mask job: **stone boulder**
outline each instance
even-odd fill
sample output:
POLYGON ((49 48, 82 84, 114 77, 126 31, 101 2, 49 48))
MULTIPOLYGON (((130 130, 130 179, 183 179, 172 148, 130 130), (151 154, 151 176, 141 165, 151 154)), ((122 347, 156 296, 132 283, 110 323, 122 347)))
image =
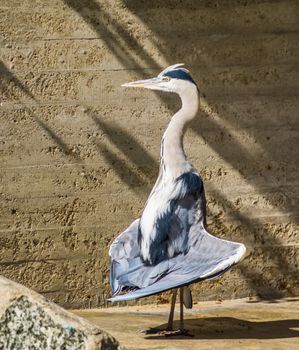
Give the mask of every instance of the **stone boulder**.
POLYGON ((125 350, 119 344, 116 339, 107 333, 83 319, 67 311, 55 304, 49 301, 39 294, 19 284, 0 276, 0 350, 57 350, 61 349, 66 350, 125 350))

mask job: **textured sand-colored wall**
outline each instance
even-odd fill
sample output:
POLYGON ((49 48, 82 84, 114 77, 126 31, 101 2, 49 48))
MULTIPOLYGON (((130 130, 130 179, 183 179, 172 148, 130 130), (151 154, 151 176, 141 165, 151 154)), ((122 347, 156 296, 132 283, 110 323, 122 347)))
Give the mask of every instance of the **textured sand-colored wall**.
POLYGON ((166 1, 26 0, 2 0, 0 6, 0 43, 1 189, 0 274, 31 287, 64 306, 83 307, 104 305, 104 299, 109 293, 109 269, 108 248, 113 238, 141 213, 145 201, 158 173, 159 142, 170 115, 180 106, 176 96, 148 91, 126 90, 119 85, 132 79, 151 77, 169 64, 184 62, 191 71, 204 96, 201 102, 201 111, 186 135, 185 146, 187 153, 204 178, 206 186, 210 231, 216 235, 246 243, 248 255, 244 262, 216 281, 194 286, 196 299, 232 298, 257 294, 264 297, 298 293, 298 201, 299 25, 299 1, 283 1, 166 1))

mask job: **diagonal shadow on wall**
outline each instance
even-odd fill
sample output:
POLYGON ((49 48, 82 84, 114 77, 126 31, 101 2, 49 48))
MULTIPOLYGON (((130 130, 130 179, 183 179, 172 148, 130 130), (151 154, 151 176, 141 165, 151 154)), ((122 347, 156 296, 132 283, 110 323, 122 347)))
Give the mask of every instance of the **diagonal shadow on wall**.
MULTIPOLYGON (((280 254, 277 248, 282 246, 280 240, 273 235, 267 226, 262 225, 260 221, 256 218, 252 218, 238 212, 219 190, 212 186, 210 196, 216 199, 230 216, 235 222, 241 224, 240 230, 245 231, 244 242, 250 252, 246 264, 240 264, 235 267, 245 276, 250 286, 258 292, 262 296, 273 297, 275 298, 281 296, 280 287, 287 290, 292 295, 292 291, 285 283, 285 279, 293 280, 294 284, 299 283, 297 271, 296 267, 289 264, 286 257, 290 257, 295 253, 293 248, 285 245, 285 255, 280 254), (270 259, 275 265, 275 279, 268 278, 273 272, 267 267, 261 270, 254 259, 259 257, 262 253, 263 258, 270 259), (261 241, 262 245, 258 247, 255 246, 255 241, 261 241), (252 237, 254 231, 256 232, 255 237, 252 237), (268 289, 265 296, 265 288, 268 289)), ((222 220, 213 216, 213 224, 217 227, 220 232, 229 232, 229 228, 227 228, 222 220)))
POLYGON ((22 108, 28 112, 32 119, 45 131, 49 138, 53 140, 62 151, 65 155, 70 156, 74 161, 81 162, 80 158, 75 153, 71 152, 70 147, 63 141, 61 137, 56 134, 45 122, 34 113, 32 111, 30 108, 23 104, 21 100, 17 94, 11 92, 14 90, 10 87, 17 88, 17 91, 23 93, 27 97, 33 100, 36 105, 40 104, 39 103, 29 89, 8 69, 3 62, 0 61, 0 71, 2 78, 0 81, 0 89, 2 94, 4 98, 11 99, 12 95, 19 102, 22 104, 22 108))
MULTIPOLYGON (((133 164, 132 166, 118 156, 112 149, 105 146, 100 141, 95 139, 94 142, 96 147, 107 162, 115 171, 119 178, 123 181, 138 195, 145 193, 150 191, 150 182, 154 179, 153 169, 157 169, 157 165, 151 156, 129 133, 119 126, 111 125, 101 120, 94 114, 90 114, 91 119, 94 121, 98 128, 105 132, 108 136, 110 140, 133 164), (145 161, 146 167, 139 166, 142 159, 145 161), (138 171, 136 171, 136 164, 138 167, 138 171), (127 143, 128 147, 124 147, 127 143)), ((13 96, 22 105, 22 109, 27 111, 31 118, 46 132, 47 136, 55 142, 64 155, 81 165, 83 171, 85 169, 84 162, 80 155, 72 151, 70 146, 39 117, 29 107, 22 103, 21 99, 18 95, 21 91, 24 95, 34 101, 34 106, 39 106, 39 102, 25 85, 6 67, 4 63, 0 61, 0 70, 2 77, 0 84, 0 90, 4 98, 11 98, 13 96), (17 89, 15 94, 11 93, 10 85, 17 89)))
POLYGON ((122 152, 125 157, 127 157, 130 162, 136 165, 146 165, 146 168, 139 167, 145 177, 150 181, 153 181, 153 177, 157 174, 150 174, 151 170, 157 168, 157 163, 154 159, 143 146, 139 144, 135 138, 128 132, 119 126, 114 123, 108 123, 92 112, 88 113, 90 117, 101 131, 103 131, 107 136, 112 144, 116 146, 120 152, 122 152))
MULTIPOLYGON (((258 156, 248 152, 243 145, 230 135, 228 135, 229 129, 221 125, 211 118, 205 118, 205 129, 213 130, 217 130, 217 134, 222 135, 229 138, 229 142, 221 143, 216 140, 207 139, 201 128, 201 126, 194 122, 192 125, 192 129, 218 154, 226 161, 236 169, 239 169, 242 164, 246 165, 246 169, 242 173, 243 178, 249 183, 253 184, 256 189, 262 193, 268 187, 272 177, 275 177, 267 166, 267 164, 272 162, 274 158, 266 157, 264 169, 258 168, 259 159, 258 156), (257 172, 256 178, 253 171, 257 172)), ((292 202, 289 198, 288 192, 280 185, 276 182, 275 186, 279 192, 284 194, 286 199, 284 206, 279 208, 291 217, 295 221, 299 222, 298 212, 296 211, 292 202)), ((272 203, 271 194, 268 199, 272 203)), ((273 206, 277 206, 275 202, 272 202, 273 206)))
POLYGON ((153 68, 158 68, 158 66, 153 58, 147 54, 136 39, 121 25, 117 23, 98 1, 92 0, 63 0, 65 4, 78 13, 84 20, 105 42, 105 44, 111 52, 126 69, 142 69, 138 63, 141 60, 145 66, 153 68), (103 22, 109 23, 112 25, 104 25, 103 22))

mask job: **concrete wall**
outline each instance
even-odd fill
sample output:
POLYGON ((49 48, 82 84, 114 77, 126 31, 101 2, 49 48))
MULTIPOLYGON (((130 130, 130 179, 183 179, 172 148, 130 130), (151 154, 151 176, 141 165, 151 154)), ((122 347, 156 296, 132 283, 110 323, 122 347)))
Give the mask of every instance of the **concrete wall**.
POLYGON ((298 201, 299 23, 299 1, 215 1, 148 1, 134 0, 112 1, 76 0, 0 0, 1 96, 1 197, 0 274, 31 287, 64 306, 83 307, 104 305, 104 299, 109 293, 109 270, 108 247, 114 237, 139 215, 158 172, 160 138, 171 114, 179 107, 177 96, 148 91, 126 90, 119 85, 132 79, 151 77, 167 65, 182 62, 190 69, 202 92, 201 110, 188 132, 185 141, 186 152, 205 180, 208 203, 208 223, 212 234, 245 243, 249 254, 243 262, 217 281, 194 285, 196 299, 232 298, 253 295, 269 297, 298 293, 298 201))

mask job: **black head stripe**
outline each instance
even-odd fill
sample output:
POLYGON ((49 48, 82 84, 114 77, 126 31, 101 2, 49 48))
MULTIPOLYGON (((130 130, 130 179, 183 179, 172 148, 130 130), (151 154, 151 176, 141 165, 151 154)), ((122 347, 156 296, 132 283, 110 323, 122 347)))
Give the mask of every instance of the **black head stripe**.
POLYGON ((193 79, 189 73, 182 69, 174 69, 176 70, 169 71, 164 74, 164 76, 166 76, 177 79, 186 80, 191 82, 197 86, 196 82, 193 79))

